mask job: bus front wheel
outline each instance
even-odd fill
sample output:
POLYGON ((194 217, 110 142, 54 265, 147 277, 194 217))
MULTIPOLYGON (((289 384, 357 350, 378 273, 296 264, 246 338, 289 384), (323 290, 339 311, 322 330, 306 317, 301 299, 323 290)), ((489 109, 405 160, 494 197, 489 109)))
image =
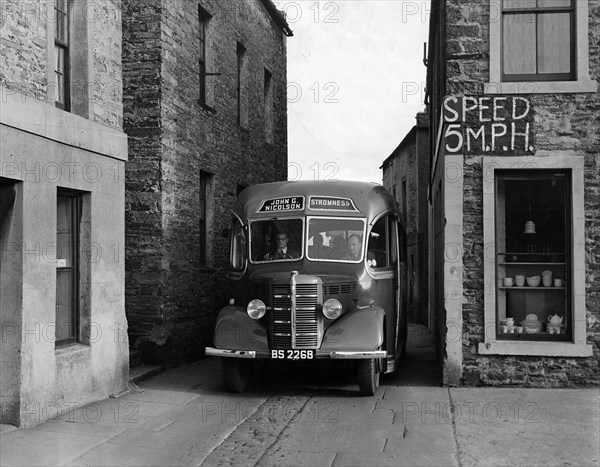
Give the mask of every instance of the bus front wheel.
POLYGON ((248 384, 251 370, 249 362, 234 358, 222 358, 221 367, 222 365, 222 374, 225 387, 228 392, 239 393, 244 392, 248 384))
POLYGON ((358 382, 360 394, 366 396, 373 396, 377 391, 379 384, 379 377, 380 375, 376 359, 358 360, 358 382))

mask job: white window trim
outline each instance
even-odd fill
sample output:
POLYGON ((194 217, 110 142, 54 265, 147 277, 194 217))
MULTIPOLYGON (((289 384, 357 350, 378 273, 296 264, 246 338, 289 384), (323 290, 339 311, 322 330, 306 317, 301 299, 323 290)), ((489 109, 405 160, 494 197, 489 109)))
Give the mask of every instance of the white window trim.
POLYGON ((495 169, 572 169, 572 195, 572 265, 571 276, 572 286, 573 342, 513 341, 496 341, 496 281, 495 277, 496 263, 494 254, 484 254, 484 319, 485 325, 484 342, 479 344, 478 349, 479 354, 492 354, 513 355, 581 357, 592 356, 592 344, 586 344, 585 266, 584 162, 584 161, 583 157, 563 151, 539 151, 539 156, 503 157, 483 156, 483 181, 484 243, 487 251, 495 251, 495 169))
POLYGON ((588 13, 588 0, 577 0, 575 4, 577 29, 576 34, 576 81, 559 81, 509 82, 501 82, 501 45, 502 41, 501 32, 501 0, 490 0, 490 16, 489 23, 490 35, 489 39, 490 47, 490 82, 484 84, 484 94, 525 94, 548 93, 595 93, 598 88, 597 82, 589 77, 588 13))

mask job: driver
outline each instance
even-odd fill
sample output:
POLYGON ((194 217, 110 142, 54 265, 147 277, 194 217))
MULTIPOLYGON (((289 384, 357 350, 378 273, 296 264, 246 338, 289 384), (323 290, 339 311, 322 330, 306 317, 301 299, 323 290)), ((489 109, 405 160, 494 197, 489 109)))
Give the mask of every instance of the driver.
POLYGON ((283 232, 278 232, 275 237, 276 249, 272 252, 268 253, 264 256, 264 260, 272 260, 293 259, 299 257, 299 253, 292 249, 287 247, 289 239, 287 233, 283 232))

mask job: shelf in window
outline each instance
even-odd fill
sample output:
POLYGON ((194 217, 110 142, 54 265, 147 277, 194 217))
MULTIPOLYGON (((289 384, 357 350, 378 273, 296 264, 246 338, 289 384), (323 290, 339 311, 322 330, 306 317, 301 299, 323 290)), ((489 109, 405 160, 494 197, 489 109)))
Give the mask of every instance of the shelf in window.
POLYGON ((536 287, 526 286, 519 287, 519 286, 501 286, 497 287, 500 289, 511 290, 563 290, 567 289, 564 286, 562 287, 549 286, 549 287, 540 286, 536 287))
POLYGON ((516 262, 499 262, 496 264, 501 265, 518 265, 522 266, 522 265, 526 266, 530 265, 534 266, 545 265, 561 265, 563 266, 567 263, 561 262, 518 262, 514 261, 516 262))

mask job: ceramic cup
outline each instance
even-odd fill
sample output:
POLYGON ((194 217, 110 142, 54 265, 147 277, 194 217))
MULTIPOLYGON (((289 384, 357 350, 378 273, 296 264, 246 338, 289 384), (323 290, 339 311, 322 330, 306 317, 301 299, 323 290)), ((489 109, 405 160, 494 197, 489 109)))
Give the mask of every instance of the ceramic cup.
POLYGON ((507 333, 507 327, 506 325, 502 325, 501 328, 501 332, 503 333, 507 333))
POLYGON ((509 287, 513 286, 513 278, 509 277, 505 277, 507 278, 504 278, 504 286, 509 287))
POLYGON ((516 332, 518 333, 522 333, 523 331, 523 327, 521 326, 517 326, 516 328, 516 332))
POLYGON ((543 284, 544 287, 548 287, 552 286, 552 276, 550 275, 545 275, 542 280, 543 284))
POLYGON ((514 318, 506 318, 506 323, 508 330, 511 330, 514 326, 514 318))
POLYGON ((554 286, 557 287, 562 287, 563 285, 563 280, 561 279, 554 279, 554 286))
POLYGON ((525 275, 517 275, 516 274, 515 279, 516 286, 521 287, 523 287, 525 284, 525 275))

